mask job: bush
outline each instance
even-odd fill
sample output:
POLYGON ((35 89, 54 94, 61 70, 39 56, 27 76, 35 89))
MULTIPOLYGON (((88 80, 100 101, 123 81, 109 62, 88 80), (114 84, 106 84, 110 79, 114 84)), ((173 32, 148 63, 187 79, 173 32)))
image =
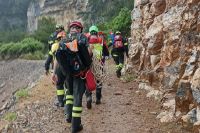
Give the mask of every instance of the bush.
POLYGON ((124 7, 126 8, 122 8, 118 16, 114 18, 114 19, 111 24, 112 24, 112 28, 114 31, 118 31, 118 30, 122 32, 123 34, 130 35, 130 30, 132 29, 130 29, 132 21, 131 20, 131 12, 128 8, 124 7))
POLYGON ((28 54, 26 53, 34 53, 35 51, 42 50, 44 49, 44 45, 42 43, 38 41, 33 38, 26 38, 20 42, 21 48, 20 46, 20 50, 19 48, 20 53, 28 54))
POLYGON ((117 16, 113 19, 112 20, 112 21, 104 23, 98 25, 99 29, 100 29, 106 33, 109 33, 111 31, 116 32, 114 31, 118 31, 122 32, 123 35, 130 35, 130 30, 132 29, 130 29, 132 21, 131 20, 131 10, 129 10, 129 9, 125 7, 126 8, 122 8, 118 15, 119 16, 117 16))
POLYGON ((42 52, 38 52, 41 51, 44 49, 44 45, 40 42, 36 40, 33 38, 26 38, 20 42, 16 43, 1 44, 0 47, 0 54, 1 58, 5 59, 8 58, 19 58, 17 57, 25 55, 28 54, 40 54, 38 55, 37 55, 37 59, 41 59, 43 55, 42 52))

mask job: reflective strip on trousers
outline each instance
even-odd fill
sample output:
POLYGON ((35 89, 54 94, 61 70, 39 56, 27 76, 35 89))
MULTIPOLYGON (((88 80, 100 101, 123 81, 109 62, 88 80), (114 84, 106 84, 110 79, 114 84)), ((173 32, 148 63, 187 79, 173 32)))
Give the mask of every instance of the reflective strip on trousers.
POLYGON ((73 95, 67 95, 66 98, 66 104, 65 102, 66 105, 73 104, 73 95))
POLYGON ((67 94, 66 99, 73 99, 73 95, 68 95, 67 94))
POLYGON ((57 90, 57 95, 59 96, 60 95, 64 95, 64 90, 57 90))
POLYGON ((73 110, 74 111, 82 111, 82 107, 75 107, 74 105, 73 110))
POLYGON ((74 102, 70 100, 66 100, 66 103, 64 104, 68 105, 72 105, 73 103, 74 102))
POLYGON ((81 113, 76 113, 72 112, 72 117, 81 117, 81 113))
POLYGON ((73 108, 72 117, 81 117, 82 107, 76 107, 74 106, 73 108))

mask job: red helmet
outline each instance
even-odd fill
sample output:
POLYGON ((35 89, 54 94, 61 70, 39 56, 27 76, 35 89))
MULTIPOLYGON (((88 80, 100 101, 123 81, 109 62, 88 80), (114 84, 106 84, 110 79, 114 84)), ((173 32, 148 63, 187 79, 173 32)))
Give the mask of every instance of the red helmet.
POLYGON ((82 26, 81 22, 77 21, 73 21, 71 22, 69 27, 71 27, 75 25, 76 26, 81 27, 79 28, 83 29, 83 24, 82 26))

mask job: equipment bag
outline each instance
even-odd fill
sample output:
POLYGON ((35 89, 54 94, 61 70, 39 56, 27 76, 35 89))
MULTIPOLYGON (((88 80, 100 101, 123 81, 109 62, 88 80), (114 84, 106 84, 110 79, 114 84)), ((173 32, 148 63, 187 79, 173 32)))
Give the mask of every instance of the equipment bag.
POLYGON ((86 83, 85 81, 86 87, 88 90, 89 92, 90 90, 90 92, 95 90, 96 88, 96 82, 95 77, 92 71, 91 70, 90 68, 89 71, 88 69, 85 75, 85 77, 86 83))
POLYGON ((62 49, 59 49, 56 54, 56 58, 58 62, 61 66, 62 68, 65 72, 74 76, 79 76, 86 72, 90 65, 92 61, 91 57, 90 56, 86 45, 85 42, 81 42, 80 38, 76 39, 72 40, 74 41, 66 41, 65 43, 61 44, 62 49))

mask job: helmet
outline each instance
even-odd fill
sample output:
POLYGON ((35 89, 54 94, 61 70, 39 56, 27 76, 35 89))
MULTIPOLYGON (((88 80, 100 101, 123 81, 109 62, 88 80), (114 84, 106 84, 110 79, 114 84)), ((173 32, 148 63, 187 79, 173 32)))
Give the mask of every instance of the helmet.
POLYGON ((116 31, 115 35, 116 34, 121 34, 121 32, 120 31, 116 31))
POLYGON ((77 21, 72 21, 69 26, 71 28, 73 26, 77 26, 81 28, 82 30, 83 28, 83 24, 82 26, 81 22, 77 21))
POLYGON ((60 25, 60 29, 64 30, 64 26, 62 25, 60 25))
POLYGON ((94 25, 90 27, 89 30, 90 34, 93 30, 93 32, 97 32, 98 34, 98 30, 97 26, 94 26, 94 25))
POLYGON ((56 26, 56 29, 60 29, 61 27, 60 23, 59 25, 58 23, 56 26))
POLYGON ((66 37, 66 34, 63 30, 61 33, 60 31, 57 35, 57 40, 58 38, 62 38, 66 37))

